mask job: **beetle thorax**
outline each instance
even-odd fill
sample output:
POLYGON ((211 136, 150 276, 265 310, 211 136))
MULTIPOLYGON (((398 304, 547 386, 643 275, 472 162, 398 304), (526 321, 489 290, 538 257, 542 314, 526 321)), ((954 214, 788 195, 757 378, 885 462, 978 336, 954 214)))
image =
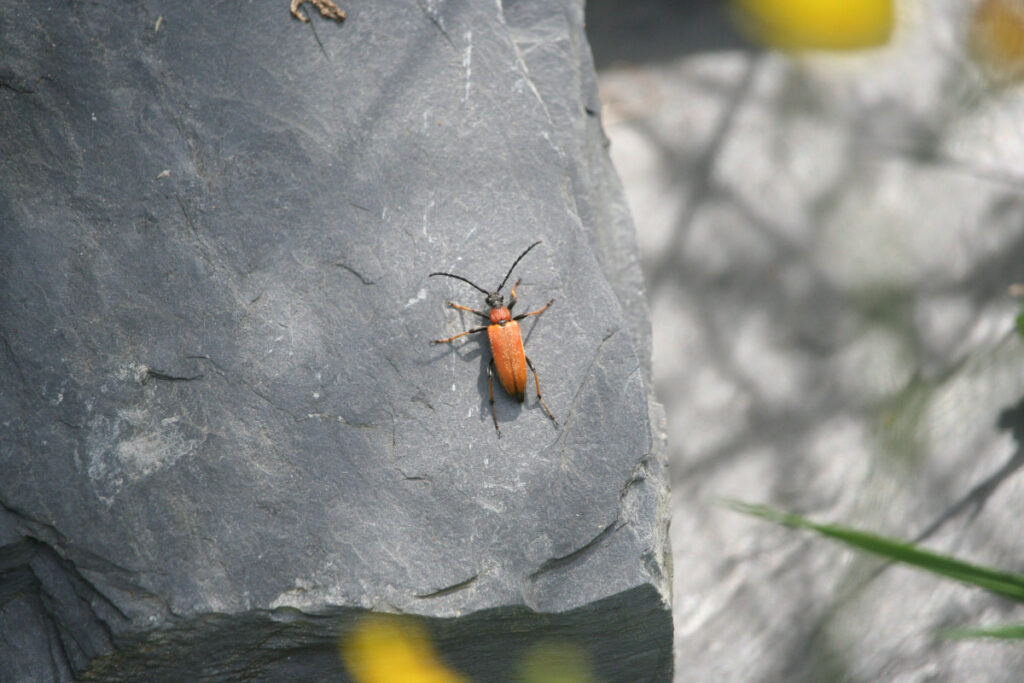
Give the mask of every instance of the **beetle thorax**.
POLYGON ((496 324, 503 325, 511 319, 511 314, 507 307, 503 306, 491 308, 489 315, 491 324, 496 324))

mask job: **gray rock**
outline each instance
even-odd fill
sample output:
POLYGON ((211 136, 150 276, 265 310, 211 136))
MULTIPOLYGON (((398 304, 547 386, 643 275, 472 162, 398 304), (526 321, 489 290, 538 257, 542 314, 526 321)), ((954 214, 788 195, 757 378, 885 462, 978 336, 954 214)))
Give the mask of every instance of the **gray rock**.
POLYGON ((367 610, 422 615, 445 661, 479 681, 508 675, 530 644, 575 641, 603 680, 667 680, 672 673, 666 490, 659 408, 650 398, 649 331, 629 213, 606 155, 580 2, 421 2, 347 5, 349 21, 300 23, 289 16, 286 2, 243 6, 144 2, 124 6, 2 3, 0 101, 5 133, 0 140, 0 333, 3 343, 0 406, 0 680, 344 679, 335 639, 367 610), (488 408, 485 340, 433 347, 427 343, 477 323, 443 306, 450 299, 480 309, 482 296, 464 283, 426 276, 443 269, 493 287, 526 244, 544 240, 517 268, 521 311, 557 299, 548 313, 524 321, 524 339, 560 428, 547 421, 529 387, 522 406, 499 390, 495 406, 504 437, 497 439, 488 408))

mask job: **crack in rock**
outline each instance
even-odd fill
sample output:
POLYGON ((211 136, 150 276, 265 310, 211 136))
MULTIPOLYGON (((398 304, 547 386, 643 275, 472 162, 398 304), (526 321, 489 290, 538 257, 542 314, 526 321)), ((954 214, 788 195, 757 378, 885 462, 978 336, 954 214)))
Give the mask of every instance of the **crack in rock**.
POLYGON ((465 580, 424 594, 416 594, 415 597, 421 599, 426 599, 446 596, 465 589, 469 587, 475 583, 480 575, 475 574, 465 580))
POLYGON ((535 581, 541 576, 549 572, 561 569, 576 562, 592 553, 595 549, 607 540, 627 523, 616 518, 591 540, 579 548, 564 556, 548 559, 539 568, 529 575, 530 581, 535 581))

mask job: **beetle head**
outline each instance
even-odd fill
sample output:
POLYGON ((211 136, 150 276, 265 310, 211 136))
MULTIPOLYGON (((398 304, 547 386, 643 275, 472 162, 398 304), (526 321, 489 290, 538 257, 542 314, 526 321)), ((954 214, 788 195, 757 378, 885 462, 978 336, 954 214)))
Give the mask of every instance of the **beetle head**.
POLYGON ((504 298, 499 292, 489 292, 486 297, 486 303, 488 307, 492 309, 505 307, 504 298))

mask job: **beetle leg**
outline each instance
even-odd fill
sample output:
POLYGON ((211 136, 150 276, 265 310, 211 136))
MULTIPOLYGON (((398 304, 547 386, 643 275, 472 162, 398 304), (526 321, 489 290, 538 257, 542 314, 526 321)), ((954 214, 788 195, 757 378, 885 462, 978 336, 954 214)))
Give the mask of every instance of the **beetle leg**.
POLYGON ((512 319, 517 321, 529 316, 539 315, 546 311, 550 305, 554 304, 554 298, 548 302, 541 308, 535 311, 518 315, 512 319))
POLYGON ((495 371, 495 365, 493 357, 492 357, 487 367, 488 379, 489 401, 492 414, 492 419, 499 438, 501 437, 501 434, 496 417, 494 406, 493 376, 495 371))
POLYGON ((511 295, 511 301, 508 305, 508 310, 511 312, 517 300, 516 290, 520 283, 521 283, 521 279, 517 279, 516 283, 514 285, 511 290, 510 297, 511 295))
POLYGON ((489 321, 490 319, 489 315, 477 310, 473 309, 451 302, 447 302, 449 306, 455 309, 461 310, 473 313, 489 321))
POLYGON ((485 325, 480 327, 474 328, 453 336, 446 339, 431 340, 431 344, 449 343, 459 338, 469 334, 484 331, 488 329, 485 325))
POLYGON ((558 425, 557 421, 543 400, 539 383, 539 381, 535 367, 527 355, 525 358, 528 365, 533 373, 535 381, 536 392, 538 400, 547 415, 557 427, 558 425))

